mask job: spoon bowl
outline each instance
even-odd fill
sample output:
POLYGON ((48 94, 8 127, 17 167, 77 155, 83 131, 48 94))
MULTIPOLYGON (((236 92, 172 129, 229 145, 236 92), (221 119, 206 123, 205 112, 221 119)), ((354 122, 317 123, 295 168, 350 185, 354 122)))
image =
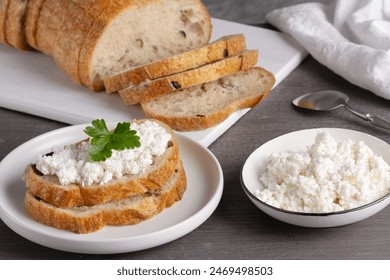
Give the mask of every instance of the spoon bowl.
POLYGON ((297 98, 292 101, 294 105, 298 107, 312 110, 325 111, 329 111, 346 105, 349 98, 346 94, 337 91, 331 90, 326 90, 318 92, 305 94, 297 98))
POLYGON ((378 116, 367 113, 363 113, 351 107, 348 103, 349 97, 345 94, 341 92, 333 90, 324 90, 319 92, 309 93, 305 94, 293 100, 292 103, 297 107, 311 110, 322 111, 330 111, 340 107, 343 107, 353 114, 366 121, 368 121, 373 125, 390 130, 390 122, 378 116))

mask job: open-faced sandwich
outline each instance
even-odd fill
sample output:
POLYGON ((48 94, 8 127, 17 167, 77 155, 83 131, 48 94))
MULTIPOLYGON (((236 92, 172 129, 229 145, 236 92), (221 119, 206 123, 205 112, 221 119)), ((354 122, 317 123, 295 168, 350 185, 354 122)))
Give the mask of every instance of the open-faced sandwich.
POLYGON ((27 166, 23 178, 26 184, 25 209, 32 218, 46 225, 78 233, 87 233, 95 231, 107 225, 122 225, 135 224, 152 217, 182 198, 186 188, 186 176, 180 155, 178 145, 173 132, 168 126, 159 121, 151 119, 143 119, 130 122, 118 123, 117 127, 109 132, 104 120, 96 120, 84 130, 90 137, 79 142, 59 147, 55 147, 45 155, 39 155, 35 161, 27 166))

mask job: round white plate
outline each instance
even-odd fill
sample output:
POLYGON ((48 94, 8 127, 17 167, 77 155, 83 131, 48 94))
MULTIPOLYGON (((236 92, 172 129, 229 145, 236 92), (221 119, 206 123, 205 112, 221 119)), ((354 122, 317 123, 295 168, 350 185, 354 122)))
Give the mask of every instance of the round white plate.
POLYGON ((64 128, 41 135, 21 145, 4 158, 0 164, 0 217, 10 228, 23 237, 41 245, 60 250, 79 253, 102 254, 121 253, 141 250, 161 245, 181 237, 195 229, 208 219, 216 208, 221 198, 223 190, 223 174, 219 163, 215 157, 209 150, 187 137, 181 135, 177 135, 181 157, 183 161, 188 183, 183 199, 153 218, 136 225, 128 226, 107 226, 101 230, 94 233, 81 235, 49 227, 39 223, 30 218, 24 211, 24 197, 26 189, 22 177, 25 166, 34 160, 38 155, 50 152, 53 146, 69 144, 85 138, 83 130, 87 125, 83 124, 64 128))
POLYGON ((380 211, 390 203, 390 194, 364 206, 345 211, 318 214, 314 213, 303 213, 284 210, 272 206, 265 203, 260 200, 252 193, 262 185, 259 179, 261 173, 265 172, 269 155, 274 152, 305 151, 306 147, 312 145, 317 134, 322 131, 327 132, 337 141, 351 139, 356 142, 362 141, 368 146, 377 154, 383 157, 386 162, 390 164, 390 146, 385 142, 373 136, 360 132, 346 129, 330 128, 319 128, 298 131, 286 134, 271 140, 258 148, 249 156, 243 166, 241 174, 241 182, 245 192, 253 203, 261 210, 267 214, 281 221, 299 226, 312 227, 332 227, 345 225, 360 221, 373 215, 380 211))

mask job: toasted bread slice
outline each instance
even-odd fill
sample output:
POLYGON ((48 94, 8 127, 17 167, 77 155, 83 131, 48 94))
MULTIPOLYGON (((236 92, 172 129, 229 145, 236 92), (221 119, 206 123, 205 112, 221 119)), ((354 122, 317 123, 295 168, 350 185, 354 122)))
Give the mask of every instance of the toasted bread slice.
POLYGON ((246 48, 245 38, 243 34, 239 34, 235 35, 225 36, 207 45, 196 49, 152 62, 145 65, 138 66, 106 78, 104 82, 105 89, 107 93, 118 91, 131 85, 135 85, 147 80, 151 80, 196 68, 203 65, 231 56, 235 55, 245 50, 246 48))
POLYGON ((130 105, 147 102, 159 96, 174 92, 178 90, 188 88, 200 84, 210 82, 245 69, 250 69, 257 63, 258 57, 258 50, 246 50, 239 54, 193 69, 154 80, 149 80, 138 85, 133 85, 119 91, 119 94, 124 102, 126 104, 130 105))
POLYGON ((205 129, 220 123, 236 110, 253 107, 259 103, 271 90, 275 82, 273 74, 260 67, 255 68, 238 72, 238 73, 222 78, 217 81, 195 86, 187 89, 180 90, 170 94, 158 97, 151 101, 142 104, 142 108, 146 116, 158 119, 166 123, 176 130, 183 131, 198 130, 205 129))
POLYGON ((170 133, 172 137, 165 152, 161 156, 155 157, 152 165, 144 172, 134 175, 126 175, 119 179, 114 179, 103 185, 99 184, 95 184, 87 186, 83 186, 76 184, 61 185, 56 175, 44 175, 37 170, 34 165, 27 165, 23 178, 30 193, 57 207, 69 207, 87 205, 94 205, 104 203, 108 201, 119 200, 124 198, 141 194, 148 191, 160 189, 166 182, 169 178, 179 159, 179 149, 173 131, 165 124, 156 121, 170 133))
POLYGON ((79 59, 79 75, 83 84, 95 91, 104 90, 103 79, 114 74, 130 68, 193 49, 207 44, 211 34, 211 20, 206 8, 200 0, 151 0, 139 1, 120 0, 112 2, 94 23, 92 28, 82 46, 79 59))
POLYGON ((88 206, 68 208, 62 208, 56 207, 36 197, 28 191, 26 192, 24 205, 27 213, 35 220, 46 225, 60 229, 82 234, 94 232, 102 228, 107 225, 114 225, 116 226, 137 224, 154 216, 173 204, 177 201, 181 200, 186 189, 187 184, 185 171, 180 161, 171 174, 172 174, 162 189, 156 192, 150 192, 137 196, 113 202, 92 206, 88 206))
POLYGON ((5 29, 7 43, 20 50, 29 50, 32 48, 28 44, 26 39, 24 27, 25 21, 25 17, 27 6, 28 0, 12 0, 9 4, 7 15, 6 26, 6 31, 5 29))
POLYGON ((0 0, 0 43, 6 45, 8 45, 6 38, 6 29, 7 13, 10 1, 11 0, 0 0))

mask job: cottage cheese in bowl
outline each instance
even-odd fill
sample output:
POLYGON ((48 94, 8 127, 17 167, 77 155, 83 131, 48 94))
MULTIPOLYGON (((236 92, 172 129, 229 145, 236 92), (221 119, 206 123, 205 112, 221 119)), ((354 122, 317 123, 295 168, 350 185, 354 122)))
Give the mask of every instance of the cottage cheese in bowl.
POLYGON ((390 203, 390 147, 386 142, 367 134, 351 130, 332 128, 322 128, 297 131, 276 138, 262 145, 249 156, 242 168, 241 181, 244 191, 255 205, 270 216, 285 222, 297 225, 311 227, 328 227, 344 225, 362 220, 380 211, 390 203))
POLYGON ((302 152, 289 151, 282 153, 272 153, 269 157, 269 161, 266 171, 261 174, 260 179, 264 187, 257 189, 254 193, 256 197, 268 204, 285 210, 314 213, 323 213, 347 210, 364 205, 382 197, 390 192, 390 167, 381 156, 376 155, 363 141, 355 142, 350 139, 338 142, 327 132, 319 132, 315 139, 315 143, 302 152))

